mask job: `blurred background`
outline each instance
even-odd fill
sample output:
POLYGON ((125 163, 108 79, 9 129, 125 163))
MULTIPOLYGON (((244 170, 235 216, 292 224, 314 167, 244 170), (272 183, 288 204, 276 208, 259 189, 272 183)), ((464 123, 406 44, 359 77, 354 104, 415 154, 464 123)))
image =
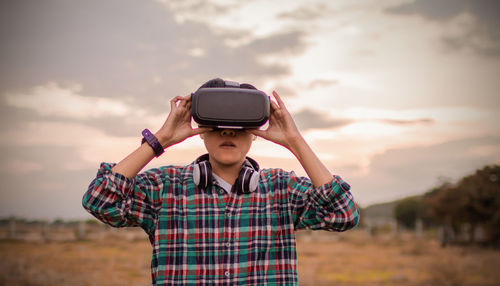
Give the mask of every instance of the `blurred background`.
MULTIPOLYGON (((77 1, 55 0, 9 0, 0 2, 0 182, 0 285, 146 285, 150 283, 149 264, 151 250, 145 234, 136 229, 111 229, 96 222, 81 206, 81 198, 101 162, 118 162, 138 146, 143 128, 158 130, 168 115, 170 98, 191 93, 208 80, 216 77, 252 84, 269 95, 274 89, 281 95, 305 138, 331 171, 351 184, 353 193, 363 212, 359 229, 344 234, 301 232, 298 237, 299 277, 302 285, 500 285, 500 253, 497 249, 500 238, 500 93, 500 2, 487 0, 267 1, 196 0, 192 1, 145 0, 97 0, 77 1)), ((277 167, 306 174, 289 151, 258 138, 249 153, 264 168, 277 167)), ((196 136, 168 149, 162 157, 153 160, 146 168, 172 164, 189 164, 205 151, 202 141, 196 136)))

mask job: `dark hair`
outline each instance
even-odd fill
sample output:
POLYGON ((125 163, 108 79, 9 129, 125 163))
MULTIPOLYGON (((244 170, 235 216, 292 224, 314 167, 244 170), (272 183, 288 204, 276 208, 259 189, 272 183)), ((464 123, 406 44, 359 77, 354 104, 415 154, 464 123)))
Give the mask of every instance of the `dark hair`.
MULTIPOLYGON (((220 78, 216 78, 206 82, 198 88, 217 88, 234 87, 232 86, 228 86, 226 85, 226 81, 220 78)), ((257 89, 252 85, 247 83, 243 83, 239 85, 240 88, 251 89, 257 89)))

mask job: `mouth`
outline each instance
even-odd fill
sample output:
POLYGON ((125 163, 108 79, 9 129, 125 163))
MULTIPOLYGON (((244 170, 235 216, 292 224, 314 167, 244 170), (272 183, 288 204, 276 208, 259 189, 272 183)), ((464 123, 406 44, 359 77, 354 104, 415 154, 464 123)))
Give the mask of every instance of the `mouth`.
POLYGON ((223 143, 219 145, 220 147, 225 148, 232 148, 237 146, 232 142, 230 141, 224 141, 223 143))

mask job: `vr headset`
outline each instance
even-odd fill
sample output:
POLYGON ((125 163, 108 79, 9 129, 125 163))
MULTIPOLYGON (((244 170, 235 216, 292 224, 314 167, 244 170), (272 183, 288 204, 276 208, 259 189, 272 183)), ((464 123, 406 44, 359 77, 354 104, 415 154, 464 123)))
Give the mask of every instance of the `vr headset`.
POLYGON ((226 81, 224 85, 229 87, 201 88, 192 94, 192 116, 194 120, 200 126, 204 127, 227 128, 257 128, 263 125, 268 121, 270 113, 270 103, 269 98, 264 92, 254 89, 240 88, 238 83, 226 81))

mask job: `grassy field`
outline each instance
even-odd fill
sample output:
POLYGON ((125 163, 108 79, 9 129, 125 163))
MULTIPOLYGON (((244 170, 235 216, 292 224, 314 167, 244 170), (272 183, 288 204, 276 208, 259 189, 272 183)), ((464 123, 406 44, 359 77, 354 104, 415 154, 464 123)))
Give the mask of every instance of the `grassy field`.
MULTIPOLYGON (((368 237, 365 232, 359 230, 340 235, 326 234, 312 239, 300 239, 298 243, 299 269, 299 277, 300 285, 468 285, 500 285, 500 251, 473 247, 454 247, 440 248, 434 239, 416 239, 408 235, 396 239, 387 237, 368 237)), ((148 240, 130 241, 115 238, 101 241, 86 241, 35 243, 8 241, 0 241, 0 285, 77 285, 150 285, 149 265, 151 248, 148 240)))

